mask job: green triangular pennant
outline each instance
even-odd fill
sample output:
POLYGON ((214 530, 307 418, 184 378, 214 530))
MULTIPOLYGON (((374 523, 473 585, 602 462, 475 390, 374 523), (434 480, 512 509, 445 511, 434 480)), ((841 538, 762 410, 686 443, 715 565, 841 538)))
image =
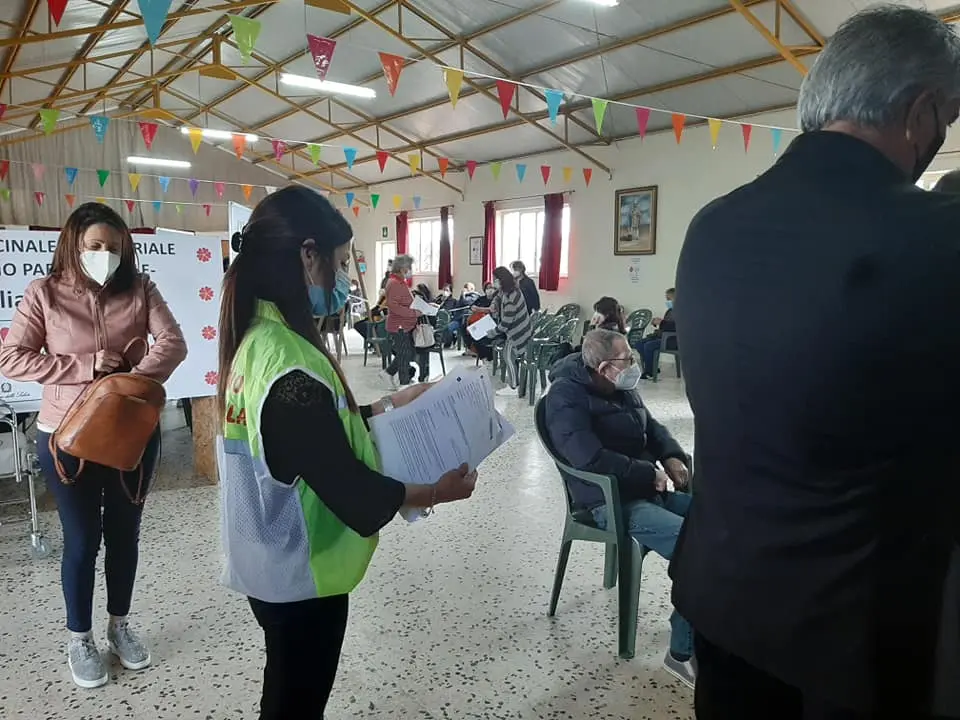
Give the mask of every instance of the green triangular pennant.
POLYGON ((97 174, 99 182, 100 187, 103 188, 110 174, 110 170, 98 169, 97 174))
POLYGON ((592 102, 597 132, 599 135, 602 131, 604 119, 608 104, 608 100, 593 98, 592 102))
POLYGON ((56 126, 60 115, 60 110, 56 109, 42 109, 38 112, 44 132, 44 133, 48 135, 52 133, 56 126))
POLYGON ((243 60, 244 64, 248 63, 260 32, 261 28, 261 22, 255 19, 237 15, 228 14, 227 16, 230 20, 239 51, 243 60))
POLYGON ((492 175, 495 181, 499 179, 501 172, 502 166, 502 162, 495 162, 490 164, 492 175))
POLYGON ((7 201, 10 199, 11 193, 10 189, 6 188, 0 188, 0 197, 3 201, 7 201))
POLYGON ((379 203, 380 199, 380 194, 371 194, 370 198, 372 207, 374 209, 376 209, 379 203))
POLYGON ((321 154, 322 146, 315 144, 308 144, 308 151, 314 165, 318 165, 321 154))

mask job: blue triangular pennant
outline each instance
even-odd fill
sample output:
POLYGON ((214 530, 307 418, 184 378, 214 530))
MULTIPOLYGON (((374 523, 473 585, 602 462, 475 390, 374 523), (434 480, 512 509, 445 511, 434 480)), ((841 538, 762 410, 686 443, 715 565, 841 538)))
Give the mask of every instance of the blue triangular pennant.
POLYGON ((138 0, 139 10, 144 22, 145 30, 151 45, 155 45, 164 26, 172 1, 173 0, 138 0))
POLYGON ((518 182, 522 183, 524 181, 525 175, 527 168, 527 164, 516 164, 516 170, 518 182))
POLYGON ((774 155, 778 154, 782 138, 782 130, 779 128, 772 128, 771 131, 773 150, 774 155))
POLYGON ((158 212, 160 211, 162 206, 162 202, 160 201, 153 201, 152 205, 153 205, 154 209, 158 212))
POLYGON ((348 207, 352 207, 355 197, 355 193, 350 192, 345 193, 347 205, 348 207))
POLYGON ((97 115, 90 118, 90 122, 98 142, 102 143, 106 134, 110 121, 109 117, 101 115, 97 115))
POLYGON ((347 165, 348 169, 352 170, 357 154, 357 149, 350 147, 344 147, 343 150, 344 155, 347 165))
POLYGON ((559 110, 564 98, 563 92, 558 90, 546 89, 544 93, 547 104, 550 119, 553 124, 556 124, 559 110))
POLYGON ((415 209, 420 209, 422 200, 421 196, 414 196, 413 199, 415 209))
POLYGON ((64 169, 66 179, 68 186, 72 186, 77 178, 78 172, 78 168, 72 167, 68 167, 64 169))
POLYGON ((162 177, 157 178, 164 194, 167 192, 170 183, 171 177, 162 177))

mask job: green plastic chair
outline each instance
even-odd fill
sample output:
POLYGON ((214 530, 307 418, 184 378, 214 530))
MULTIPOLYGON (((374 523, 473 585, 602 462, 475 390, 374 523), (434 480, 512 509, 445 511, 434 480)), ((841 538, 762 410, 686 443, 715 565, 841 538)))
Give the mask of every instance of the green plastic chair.
POLYGON ((581 309, 580 305, 573 303, 563 305, 558 311, 556 315, 562 315, 569 319, 575 319, 580 317, 581 309))
POLYGON ((443 338, 447 331, 451 320, 451 315, 449 311, 443 310, 439 310, 436 319, 436 323, 434 327, 434 332, 435 342, 434 346, 428 349, 429 353, 438 355, 441 363, 442 372, 445 377, 446 374, 443 343, 443 338))
POLYGON ((527 392, 530 406, 536 402, 537 380, 539 376, 540 388, 546 389, 547 385, 547 372, 557 360, 560 351, 564 343, 572 344, 573 334, 579 322, 577 318, 566 320, 561 318, 561 322, 556 326, 552 328, 550 336, 539 342, 532 343, 521 365, 520 377, 521 381, 521 397, 527 392))
POLYGON ((653 367, 650 372, 651 372, 653 382, 658 382, 660 371, 660 358, 662 354, 672 355, 674 358, 676 374, 677 378, 682 378, 681 369, 679 347, 677 341, 677 334, 672 332, 666 332, 661 335, 661 339, 660 348, 653 354, 653 367))
POLYGON ((649 325, 652 321, 653 313, 650 309, 643 308, 635 311, 629 314, 625 322, 628 332, 636 330, 643 332, 649 325))
POLYGON ((368 356, 370 346, 376 346, 380 353, 382 369, 386 369, 391 351, 391 345, 389 335, 386 330, 386 320, 382 320, 375 322, 369 322, 367 326, 367 336, 364 345, 364 365, 366 368, 368 356))
POLYGON ((617 477, 591 474, 573 469, 562 461, 552 446, 546 426, 545 397, 536 402, 535 422, 540 441, 556 465, 559 471, 599 487, 603 492, 609 520, 606 529, 601 529, 595 524, 591 511, 575 509, 562 476, 567 510, 548 614, 554 618, 573 540, 605 543, 604 588, 609 589, 618 584, 618 651, 621 658, 632 659, 635 652, 639 597, 643 560, 649 549, 639 544, 627 531, 618 490, 617 477))

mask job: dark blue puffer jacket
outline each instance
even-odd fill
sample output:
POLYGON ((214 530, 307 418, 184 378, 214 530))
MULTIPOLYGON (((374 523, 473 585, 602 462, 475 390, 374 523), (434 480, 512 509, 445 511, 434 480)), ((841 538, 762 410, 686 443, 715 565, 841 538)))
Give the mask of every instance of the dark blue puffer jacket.
MULTIPOLYGON (((616 476, 619 481, 621 500, 625 502, 653 497, 655 493, 655 463, 670 458, 687 459, 683 450, 667 429, 653 418, 645 407, 636 391, 615 391, 611 394, 604 394, 594 386, 590 371, 583 363, 580 353, 574 353, 557 362, 549 373, 552 384, 546 396, 547 426, 552 444, 570 467, 597 474, 616 476)), ((567 487, 576 506, 591 509, 604 503, 602 492, 595 486, 566 475, 567 487)))

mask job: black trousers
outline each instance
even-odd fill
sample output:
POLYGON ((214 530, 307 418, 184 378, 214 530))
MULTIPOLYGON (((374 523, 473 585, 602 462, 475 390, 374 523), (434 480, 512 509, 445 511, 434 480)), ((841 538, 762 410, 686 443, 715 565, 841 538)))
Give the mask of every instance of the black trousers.
POLYGON ((695 634, 695 650, 698 668, 695 692, 696 720, 938 720, 932 716, 925 715, 905 716, 900 710, 893 714, 865 714, 836 707, 812 697, 795 687, 788 685, 713 644, 701 635, 695 634))
POLYGON ((274 604, 249 598, 249 602, 256 618, 264 633, 266 649, 266 660, 259 720, 323 720, 325 710, 336 675, 348 617, 348 595, 339 595, 293 603, 274 604))

